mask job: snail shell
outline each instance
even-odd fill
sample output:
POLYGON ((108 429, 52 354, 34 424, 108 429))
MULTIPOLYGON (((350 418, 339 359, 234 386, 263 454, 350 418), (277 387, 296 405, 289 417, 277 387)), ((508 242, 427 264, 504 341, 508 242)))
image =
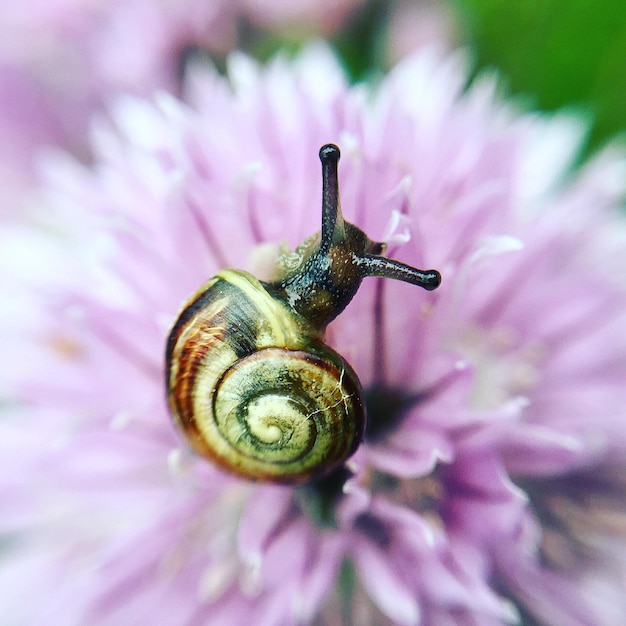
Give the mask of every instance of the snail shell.
POLYGON ((365 276, 386 276, 434 290, 441 280, 436 270, 421 271, 381 256, 385 245, 373 242, 357 227, 344 221, 340 211, 337 178, 338 148, 330 143, 320 149, 323 177, 322 231, 316 239, 308 240, 298 252, 300 260, 296 267, 272 283, 263 283, 247 272, 231 269, 221 270, 187 302, 169 334, 166 355, 168 400, 173 417, 195 451, 225 469, 246 478, 292 484, 319 478, 343 463, 358 447, 365 429, 365 411, 362 388, 352 367, 322 340, 326 326, 347 306, 365 276))
POLYGON ((284 482, 297 482, 338 464, 353 452, 362 436, 365 419, 360 386, 353 370, 338 354, 318 340, 312 340, 299 320, 284 304, 272 297, 259 281, 248 273, 236 270, 222 270, 190 301, 171 333, 170 400, 173 413, 195 451, 233 472, 251 478, 284 482))

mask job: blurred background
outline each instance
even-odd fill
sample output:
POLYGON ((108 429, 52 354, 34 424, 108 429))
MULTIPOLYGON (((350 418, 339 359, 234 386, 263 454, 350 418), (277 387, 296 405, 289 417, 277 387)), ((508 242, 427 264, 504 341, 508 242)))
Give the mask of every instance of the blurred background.
MULTIPOLYGON (((383 70, 413 47, 430 44, 441 38, 449 47, 466 46, 473 53, 474 75, 488 68, 496 68, 500 73, 502 90, 523 108, 550 112, 566 107, 577 111, 589 119, 590 131, 583 148, 586 155, 626 128, 626 2, 620 0, 456 0, 371 0, 356 8, 332 39, 353 79, 360 80, 383 70)), ((257 56, 266 57, 278 48, 291 43, 289 33, 283 32, 283 37, 251 38, 252 50, 257 56)))
POLYGON ((502 94, 512 100, 523 110, 555 111, 565 108, 578 112, 588 123, 588 132, 579 154, 582 159, 626 129, 626 3, 622 0, 378 0, 36 0, 26 3, 3 2, 0 9, 0 216, 15 210, 24 190, 32 186, 36 151, 43 145, 58 146, 88 160, 88 135, 93 116, 104 112, 119 92, 150 96, 160 88, 184 96, 183 76, 190 60, 207 56, 220 68, 224 68, 229 52, 238 48, 265 62, 278 51, 293 53, 313 38, 325 38, 337 51, 352 81, 374 80, 405 55, 418 47, 467 48, 473 64, 472 78, 484 71, 498 70, 502 94))
POLYGON ((510 93, 523 97, 529 107, 550 111, 564 107, 575 107, 590 117, 591 129, 585 149, 591 150, 626 128, 626 3, 616 0, 571 0, 564 2, 553 0, 503 2, 496 0, 464 0, 455 3, 455 13, 458 18, 460 41, 469 45, 475 52, 478 67, 494 66, 503 72, 510 93))

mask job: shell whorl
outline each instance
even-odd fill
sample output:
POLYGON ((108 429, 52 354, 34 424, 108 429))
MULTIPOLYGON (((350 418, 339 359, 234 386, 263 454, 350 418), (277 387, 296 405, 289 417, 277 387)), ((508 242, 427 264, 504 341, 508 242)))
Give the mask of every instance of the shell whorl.
POLYGON ((362 437, 365 419, 361 388, 355 373, 339 355, 320 341, 313 340, 283 304, 277 302, 253 276, 237 270, 226 270, 221 272, 190 301, 172 331, 168 348, 168 385, 171 410, 195 450, 230 471, 244 477, 291 484, 302 482, 327 473, 347 458, 356 448, 362 437))

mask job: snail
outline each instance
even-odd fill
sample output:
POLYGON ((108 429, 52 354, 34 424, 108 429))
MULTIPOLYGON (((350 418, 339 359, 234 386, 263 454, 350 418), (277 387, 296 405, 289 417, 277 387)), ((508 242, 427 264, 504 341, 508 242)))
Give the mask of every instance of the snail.
POLYGON ((435 270, 422 271, 383 256, 385 244, 371 241, 361 229, 343 219, 339 201, 338 178, 339 147, 329 143, 320 149, 323 183, 321 232, 302 243, 294 252, 296 261, 274 281, 264 283, 247 272, 234 269, 221 269, 188 300, 170 332, 166 350, 166 384, 171 414, 193 449, 222 468, 244 478, 294 485, 320 478, 345 462, 356 450, 364 434, 366 415, 361 384, 353 368, 335 351, 323 342, 326 326, 346 308, 367 275, 397 279, 432 290, 440 284, 440 274, 435 270))

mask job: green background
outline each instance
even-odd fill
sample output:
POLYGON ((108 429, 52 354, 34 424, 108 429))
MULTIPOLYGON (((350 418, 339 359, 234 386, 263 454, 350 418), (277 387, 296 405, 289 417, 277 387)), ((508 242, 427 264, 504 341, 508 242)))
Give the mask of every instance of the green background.
POLYGON ((620 0, 457 0, 454 5, 461 37, 475 51, 478 67, 498 67, 503 73, 510 93, 527 95, 529 107, 550 111, 573 105, 591 115, 592 125, 587 147, 591 151, 616 134, 623 134, 626 127, 626 1, 620 0))

